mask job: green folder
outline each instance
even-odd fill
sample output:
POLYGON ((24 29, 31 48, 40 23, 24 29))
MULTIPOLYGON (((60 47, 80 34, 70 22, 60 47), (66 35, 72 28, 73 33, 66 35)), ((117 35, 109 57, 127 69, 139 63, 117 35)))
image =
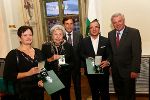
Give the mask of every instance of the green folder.
POLYGON ((90 57, 88 58, 86 58, 86 62, 87 72, 89 74, 103 74, 101 73, 96 73, 95 68, 95 62, 94 58, 90 57))
POLYGON ((65 87, 58 77, 57 76, 53 70, 49 71, 48 70, 48 74, 51 80, 49 81, 44 81, 44 87, 48 94, 51 95, 51 94, 56 92, 64 88, 65 88, 65 87))

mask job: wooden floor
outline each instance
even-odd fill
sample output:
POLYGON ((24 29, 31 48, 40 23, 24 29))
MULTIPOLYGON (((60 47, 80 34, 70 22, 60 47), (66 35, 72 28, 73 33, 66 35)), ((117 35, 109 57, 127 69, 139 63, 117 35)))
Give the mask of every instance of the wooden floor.
MULTIPOLYGON (((90 89, 89 86, 86 76, 82 75, 81 80, 81 88, 82 92, 81 90, 82 94, 82 100, 92 100, 91 97, 90 89)), ((136 100, 149 100, 149 96, 147 95, 139 94, 136 96, 136 100)), ((71 86, 71 100, 75 100, 74 90, 73 87, 73 83, 71 86)), ((114 94, 110 94, 111 96, 111 100, 117 100, 114 94)), ((50 100, 50 98, 45 92, 45 100, 50 100)))

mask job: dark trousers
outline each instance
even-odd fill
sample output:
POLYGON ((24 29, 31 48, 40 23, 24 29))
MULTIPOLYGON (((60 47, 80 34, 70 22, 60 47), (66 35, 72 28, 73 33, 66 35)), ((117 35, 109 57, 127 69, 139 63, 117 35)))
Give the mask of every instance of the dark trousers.
POLYGON ((43 89, 39 90, 40 89, 37 89, 28 91, 23 90, 25 91, 20 91, 20 94, 16 94, 10 95, 8 94, 2 97, 1 100, 44 100, 44 93, 43 89))
POLYGON ((74 100, 81 100, 81 76, 80 72, 78 73, 74 73, 76 72, 72 73, 72 78, 74 86, 75 95, 76 99, 74 100))
POLYGON ((1 100, 20 100, 14 95, 10 95, 8 94, 3 96, 2 95, 1 100))
POLYGON ((71 71, 66 71, 68 72, 64 72, 58 75, 58 76, 63 84, 65 85, 65 88, 52 94, 51 96, 51 100, 66 100, 70 100, 70 94, 71 80, 71 71), (60 98, 61 96, 61 99, 60 98))
POLYGON ((113 82, 115 91, 118 98, 118 100, 135 100, 135 79, 131 79, 130 76, 131 75, 128 75, 124 76, 124 77, 119 74, 120 73, 116 71, 112 73, 113 82))
POLYGON ((97 74, 93 75, 87 75, 89 83, 91 90, 92 96, 92 100, 110 100, 109 89, 109 75, 100 75, 97 74))
POLYGON ((52 94, 51 96, 51 100, 72 100, 70 98, 70 88, 65 88, 61 90, 52 94), (61 99, 60 98, 61 96, 61 99))
POLYGON ((19 100, 44 100, 44 91, 41 87, 41 89, 37 88, 39 89, 36 88, 34 88, 26 91, 25 88, 22 92, 21 90, 19 95, 18 93, 19 100))

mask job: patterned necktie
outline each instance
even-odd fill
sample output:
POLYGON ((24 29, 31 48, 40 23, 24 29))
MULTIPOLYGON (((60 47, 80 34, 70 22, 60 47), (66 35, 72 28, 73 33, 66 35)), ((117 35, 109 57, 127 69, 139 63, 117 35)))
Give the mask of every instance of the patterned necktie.
POLYGON ((72 45, 71 35, 72 34, 68 33, 68 38, 67 42, 72 45))
POLYGON ((116 35, 117 33, 116 40, 116 46, 119 47, 120 39, 119 38, 119 34, 121 33, 117 32, 116 35))

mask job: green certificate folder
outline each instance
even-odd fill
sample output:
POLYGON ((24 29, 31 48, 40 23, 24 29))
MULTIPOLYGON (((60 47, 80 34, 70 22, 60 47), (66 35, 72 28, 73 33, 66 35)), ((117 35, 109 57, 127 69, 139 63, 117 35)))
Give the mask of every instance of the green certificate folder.
POLYGON ((94 59, 92 59, 86 58, 87 73, 90 74, 96 74, 94 68, 94 59))
MULTIPOLYGON (((58 77, 57 76, 53 70, 49 71, 48 70, 48 74, 50 78, 50 81, 45 80, 44 83, 44 87, 48 94, 51 95, 51 94, 56 92, 64 88, 65 87, 58 77)), ((48 78, 48 80, 49 80, 49 79, 48 78)))
POLYGON ((86 58, 86 59, 87 73, 90 74, 103 74, 105 73, 101 72, 103 70, 101 70, 97 72, 96 70, 98 67, 96 69, 95 62, 94 58, 90 57, 88 58, 86 58))

